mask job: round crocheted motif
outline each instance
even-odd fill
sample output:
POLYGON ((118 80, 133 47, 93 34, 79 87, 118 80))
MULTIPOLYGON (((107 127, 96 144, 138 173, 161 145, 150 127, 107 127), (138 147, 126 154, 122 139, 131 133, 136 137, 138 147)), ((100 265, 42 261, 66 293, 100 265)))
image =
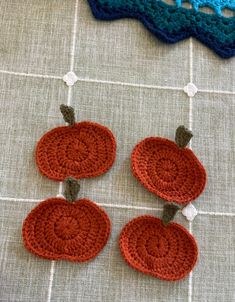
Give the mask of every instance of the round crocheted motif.
POLYGON ((99 124, 85 121, 69 126, 58 127, 46 133, 40 140, 37 145, 36 152, 36 162, 39 169, 42 174, 53 180, 62 181, 68 176, 72 176, 78 179, 98 176, 106 172, 113 164, 116 154, 116 144, 115 139, 111 131, 107 128, 99 124))
POLYGON ((172 281, 179 280, 187 276, 196 264, 198 254, 198 250, 196 242, 192 235, 187 230, 177 223, 171 223, 165 227, 161 220, 152 216, 140 216, 130 221, 123 229, 120 235, 119 244, 123 257, 130 266, 137 270, 163 280, 172 281))
POLYGON ((173 141, 163 138, 150 137, 145 139, 136 145, 132 153, 131 159, 132 163, 132 170, 134 175, 149 191, 166 200, 175 202, 179 204, 185 204, 197 198, 203 192, 206 182, 206 172, 204 168, 192 151, 187 148, 179 148, 173 141))
POLYGON ((87 261, 95 257, 103 248, 107 242, 110 234, 110 221, 104 210, 92 202, 86 199, 81 199, 71 203, 62 198, 52 198, 42 202, 31 211, 26 218, 23 224, 22 233, 24 244, 27 250, 38 256, 52 260, 58 260, 62 259, 79 262, 87 261))

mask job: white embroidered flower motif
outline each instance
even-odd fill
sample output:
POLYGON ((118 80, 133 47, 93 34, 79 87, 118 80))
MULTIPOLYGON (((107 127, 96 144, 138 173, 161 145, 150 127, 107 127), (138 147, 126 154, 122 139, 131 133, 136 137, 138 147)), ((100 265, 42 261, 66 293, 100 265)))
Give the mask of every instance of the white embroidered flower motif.
POLYGON ((182 213, 186 218, 189 221, 193 221, 196 216, 197 216, 198 212, 197 210, 192 203, 190 203, 182 209, 182 213))
POLYGON ((190 97, 194 97, 194 95, 198 92, 198 88, 192 83, 188 83, 183 89, 186 94, 190 97))
POLYGON ((63 76, 63 80, 67 85, 68 86, 72 86, 78 81, 78 77, 77 76, 74 72, 71 71, 69 72, 63 76))

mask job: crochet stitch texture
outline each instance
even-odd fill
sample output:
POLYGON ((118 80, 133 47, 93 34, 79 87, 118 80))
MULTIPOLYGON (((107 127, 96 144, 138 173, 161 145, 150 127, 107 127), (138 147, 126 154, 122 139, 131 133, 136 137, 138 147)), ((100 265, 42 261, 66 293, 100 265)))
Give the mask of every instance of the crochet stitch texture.
POLYGON ((183 2, 188 2, 192 4, 193 8, 197 11, 198 11, 199 7, 209 7, 213 9, 218 15, 222 15, 221 14, 222 9, 226 8, 231 10, 235 10, 235 1, 233 0, 188 0, 190 1, 184 0, 176 0, 176 4, 179 6, 181 6, 183 2))
POLYGON ((55 128, 45 134, 38 143, 36 149, 36 162, 39 169, 42 174, 53 180, 62 181, 68 176, 72 176, 78 179, 98 176, 106 172, 113 164, 116 154, 116 144, 115 139, 111 131, 107 128, 99 124, 85 121, 85 122, 76 123, 74 126, 64 126, 55 128))
POLYGON ((235 55, 235 17, 226 18, 220 15, 222 8, 228 8, 234 11, 235 0, 190 0, 195 9, 188 9, 181 6, 182 2, 178 0, 175 5, 169 5, 161 1, 151 0, 144 1, 142 0, 88 0, 93 14, 97 19, 104 20, 113 20, 121 18, 135 18, 141 21, 147 29, 164 42, 173 43, 192 36, 196 38, 203 43, 212 49, 223 58, 228 58, 235 55), (199 7, 205 5, 214 8, 217 13, 211 14, 207 14, 203 12, 197 11, 199 7))
POLYGON ((183 227, 176 223, 171 223, 167 226, 164 226, 161 220, 152 216, 140 216, 130 221, 123 229, 120 235, 119 244, 123 257, 130 266, 137 270, 163 280, 172 281, 180 280, 188 275, 195 265, 198 257, 198 250, 196 242, 192 235, 183 227))
POLYGON ((179 148, 174 142, 164 138, 158 137, 150 137, 145 139, 136 145, 132 153, 131 158, 133 175, 143 184, 146 189, 167 201, 172 201, 182 205, 187 203, 197 198, 201 194, 205 187, 206 181, 206 171, 200 162, 191 150, 187 148, 179 148))
POLYGON ((29 251, 38 256, 51 260, 58 260, 63 259, 71 261, 82 262, 87 261, 95 257, 103 248, 107 242, 110 234, 110 221, 105 211, 88 199, 81 199, 71 203, 62 198, 51 198, 42 202, 31 211, 26 218, 23 224, 22 233, 24 245, 29 251))

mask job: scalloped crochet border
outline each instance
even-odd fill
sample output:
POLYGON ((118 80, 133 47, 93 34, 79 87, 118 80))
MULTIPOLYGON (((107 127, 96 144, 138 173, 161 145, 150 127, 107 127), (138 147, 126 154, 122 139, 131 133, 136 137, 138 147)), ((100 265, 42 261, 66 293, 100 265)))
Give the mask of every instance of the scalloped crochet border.
POLYGON ((169 5, 161 1, 150 2, 147 6, 143 8, 143 2, 136 0, 135 7, 127 6, 128 3, 121 0, 88 0, 90 6, 93 14, 97 19, 104 20, 112 20, 124 18, 135 18, 142 22, 146 28, 161 40, 167 43, 175 43, 191 36, 196 38, 210 48, 222 58, 229 58, 235 55, 235 17, 228 18, 214 14, 208 14, 190 9, 169 5), (169 20, 169 13, 172 17, 172 20, 169 20))

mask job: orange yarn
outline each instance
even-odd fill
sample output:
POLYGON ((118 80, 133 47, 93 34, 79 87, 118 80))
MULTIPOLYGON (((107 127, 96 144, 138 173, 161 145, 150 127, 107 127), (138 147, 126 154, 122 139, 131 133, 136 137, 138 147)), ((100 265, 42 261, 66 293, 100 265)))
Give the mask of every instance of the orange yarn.
POLYGON ((132 163, 132 170, 135 177, 144 185, 146 189, 167 201, 172 201, 181 204, 185 204, 197 198, 201 194, 205 187, 206 181, 206 172, 203 166, 191 150, 187 148, 179 148, 174 142, 164 138, 148 137, 136 145, 132 153, 131 159, 132 163))
POLYGON ((139 271, 157 278, 170 281, 180 280, 188 275, 195 265, 198 257, 198 249, 194 238, 187 230, 177 223, 171 223, 167 226, 164 226, 161 220, 152 216, 140 216, 130 221, 123 229, 120 235, 119 244, 123 257, 130 266, 139 271))
POLYGON ((46 133, 40 140, 37 145, 36 152, 36 162, 39 169, 42 174, 53 180, 62 181, 68 176, 72 176, 78 179, 98 176, 106 172, 113 164, 116 154, 116 144, 115 139, 111 131, 107 128, 99 124, 85 121, 85 122, 76 123, 74 126, 68 126, 58 127, 46 133))
POLYGON ((81 199, 71 203, 62 198, 52 198, 39 203, 28 215, 23 224, 22 232, 24 244, 27 249, 34 254, 41 257, 52 260, 66 259, 72 261, 83 262, 94 258, 103 248, 107 242, 110 234, 110 221, 104 210, 92 202, 86 199, 81 199))

